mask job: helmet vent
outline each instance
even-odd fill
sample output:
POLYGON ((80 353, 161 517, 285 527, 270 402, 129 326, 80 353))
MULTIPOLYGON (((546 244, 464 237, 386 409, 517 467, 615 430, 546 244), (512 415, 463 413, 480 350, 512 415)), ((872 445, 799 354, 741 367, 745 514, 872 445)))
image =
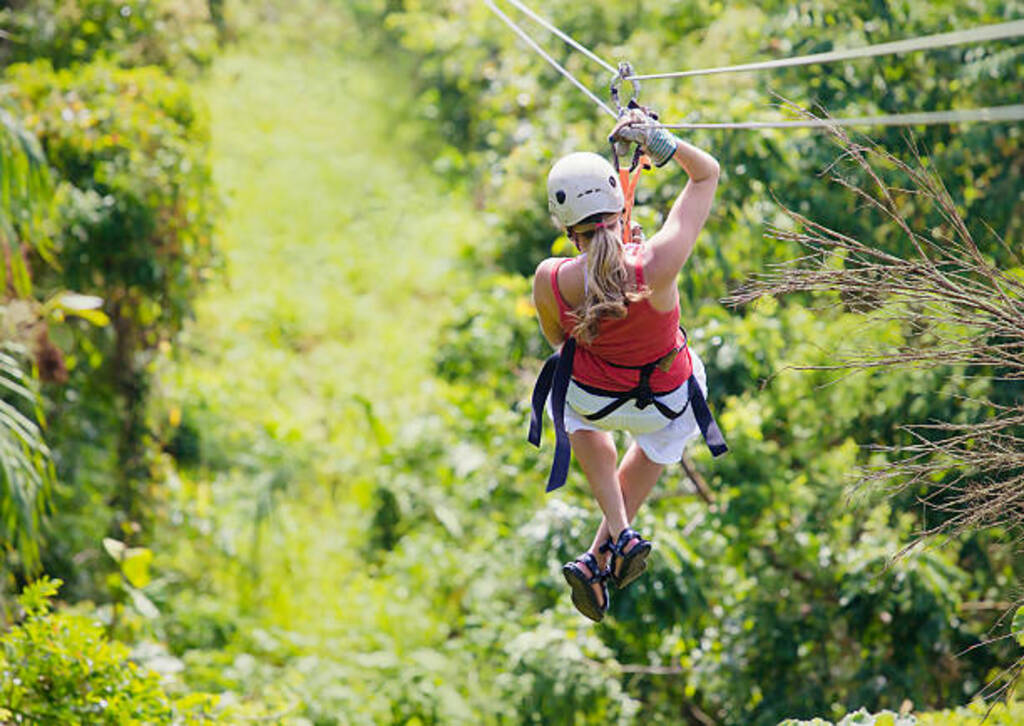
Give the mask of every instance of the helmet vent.
POLYGON ((611 187, 614 188, 618 185, 614 176, 609 176, 609 182, 611 187))
POLYGON ((559 204, 564 204, 566 197, 566 193, 562 190, 558 190, 555 195, 556 199, 559 204))

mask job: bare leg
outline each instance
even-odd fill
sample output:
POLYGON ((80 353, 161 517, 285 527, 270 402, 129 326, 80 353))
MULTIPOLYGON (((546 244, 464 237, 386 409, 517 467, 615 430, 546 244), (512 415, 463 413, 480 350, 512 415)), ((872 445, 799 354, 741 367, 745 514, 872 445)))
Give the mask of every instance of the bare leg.
MULTIPOLYGON (((664 466, 651 461, 635 442, 629 448, 617 473, 618 480, 623 497, 627 523, 632 521, 640 507, 650 493, 662 473, 664 466)), ((599 552, 600 547, 612 536, 617 537, 622 528, 609 527, 609 519, 604 517, 589 551, 596 557, 601 566, 605 567, 609 554, 599 552)))
MULTIPOLYGON (((617 532, 626 527, 628 523, 623 495, 616 469, 617 461, 617 453, 613 439, 610 433, 598 431, 578 431, 569 435, 573 451, 589 483, 593 494, 604 514, 603 522, 610 522, 617 532)), ((597 583, 593 587, 599 602, 603 600, 602 588, 597 583)), ((582 562, 578 565, 585 571, 590 571, 582 562)))
POLYGON ((602 431, 578 431, 569 435, 573 451, 590 484, 591 490, 611 528, 618 533, 628 525, 625 505, 617 471, 617 453, 612 435, 602 431))

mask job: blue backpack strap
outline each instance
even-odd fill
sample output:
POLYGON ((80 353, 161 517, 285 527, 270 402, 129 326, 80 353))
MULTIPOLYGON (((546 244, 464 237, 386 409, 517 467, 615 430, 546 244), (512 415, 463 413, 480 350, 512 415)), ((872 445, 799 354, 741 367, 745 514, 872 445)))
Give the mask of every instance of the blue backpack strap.
POLYGON ((717 457, 727 452, 728 448, 723 435, 710 411, 703 393, 693 374, 688 380, 688 393, 695 417, 702 435, 713 456, 717 457))
POLYGON ((550 391, 552 403, 552 410, 556 441, 554 460, 549 475, 546 491, 550 492, 565 484, 571 459, 571 447, 564 423, 564 416, 568 386, 571 376, 576 343, 570 336, 563 345, 560 351, 549 357, 545 363, 535 385, 532 398, 531 422, 527 440, 534 445, 539 447, 541 438, 544 404, 550 391))

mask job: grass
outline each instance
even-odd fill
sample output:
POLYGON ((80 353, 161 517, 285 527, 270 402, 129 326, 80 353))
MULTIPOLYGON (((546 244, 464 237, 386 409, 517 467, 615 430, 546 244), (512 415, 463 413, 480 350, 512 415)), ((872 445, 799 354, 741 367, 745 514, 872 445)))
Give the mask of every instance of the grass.
MULTIPOLYGON (((466 283, 456 265, 457 250, 482 231, 471 205, 435 179, 415 145, 418 130, 404 122, 414 101, 403 68, 384 68, 340 51, 331 34, 344 24, 324 17, 325 30, 301 45, 270 37, 244 43, 220 56, 201 91, 210 109, 215 179, 226 203, 217 241, 224 255, 224 273, 209 286, 163 380, 171 417, 183 416, 198 433, 206 466, 183 478, 178 503, 183 525, 208 534, 206 546, 172 529, 163 533, 165 567, 190 575, 223 616, 245 624, 242 630, 288 633, 280 653, 324 659, 328 672, 342 661, 377 653, 402 654, 441 643, 446 632, 431 619, 416 616, 428 607, 403 574, 404 587, 386 573, 367 575, 364 542, 378 458, 386 441, 430 411, 433 343, 449 309, 452 286, 466 283)), ((355 701, 370 709, 387 707, 380 694, 362 692, 355 701)))

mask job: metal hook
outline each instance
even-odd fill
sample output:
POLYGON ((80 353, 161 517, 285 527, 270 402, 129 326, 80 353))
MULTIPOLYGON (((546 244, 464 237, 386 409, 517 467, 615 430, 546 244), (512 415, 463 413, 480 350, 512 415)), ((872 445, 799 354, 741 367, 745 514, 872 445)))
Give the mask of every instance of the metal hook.
MULTIPOLYGON (((622 116, 629 106, 629 102, 625 108, 620 104, 619 95, 619 89, 624 81, 635 75, 632 65, 627 61, 619 61, 617 72, 612 77, 609 88, 610 93, 612 100, 615 104, 618 116, 622 116)), ((630 103, 636 103, 640 92, 640 83, 634 79, 629 80, 632 87, 632 91, 630 99, 630 103)))

